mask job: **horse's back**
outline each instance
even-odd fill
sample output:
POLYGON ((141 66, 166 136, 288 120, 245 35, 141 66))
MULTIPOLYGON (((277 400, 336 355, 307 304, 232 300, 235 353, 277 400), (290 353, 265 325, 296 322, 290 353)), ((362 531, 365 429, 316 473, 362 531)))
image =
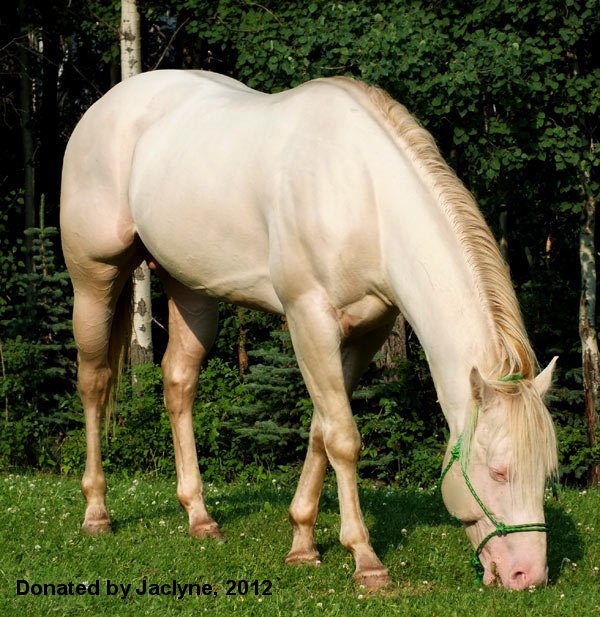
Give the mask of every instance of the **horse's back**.
POLYGON ((301 292, 300 287, 346 285, 339 294, 341 304, 366 292, 355 281, 380 267, 376 215, 373 209, 372 170, 383 161, 390 144, 358 90, 349 81, 318 80, 275 95, 261 94, 229 78, 206 72, 161 71, 139 75, 115 87, 88 111, 73 134, 64 161, 62 217, 65 252, 94 251, 108 259, 124 251, 139 234, 145 246, 170 273, 190 287, 230 300, 281 312, 281 295, 301 292))
POLYGON ((280 311, 283 284, 289 288, 290 282, 329 285, 345 279, 353 271, 374 266, 378 258, 376 220, 368 175, 373 157, 363 155, 370 147, 365 132, 378 130, 376 122, 348 90, 352 85, 332 80, 318 80, 278 94, 268 95, 245 89, 231 89, 226 83, 212 89, 198 88, 183 102, 149 128, 139 140, 135 153, 130 190, 130 205, 137 229, 145 244, 160 263, 186 284, 233 301, 255 304, 280 311), (356 251, 362 254, 357 268, 356 251))

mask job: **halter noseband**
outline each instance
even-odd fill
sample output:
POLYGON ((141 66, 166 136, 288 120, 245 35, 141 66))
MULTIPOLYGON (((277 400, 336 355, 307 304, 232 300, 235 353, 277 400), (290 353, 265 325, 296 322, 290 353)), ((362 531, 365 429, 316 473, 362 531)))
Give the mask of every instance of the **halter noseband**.
MULTIPOLYGON (((478 544, 471 562, 480 580, 483 580, 484 569, 479 556, 484 547, 491 538, 497 536, 504 536, 512 533, 532 531, 548 533, 548 525, 545 523, 532 523, 516 525, 507 525, 499 521, 495 518, 484 504, 476 492, 471 483, 463 460, 461 463, 461 471, 466 484, 471 494, 482 510, 484 514, 496 529, 490 533, 478 544)), ((445 477, 455 461, 460 462, 460 454, 462 437, 462 433, 451 450, 451 458, 441 474, 440 481, 440 488, 445 477)), ((525 378, 520 374, 510 374, 501 378, 500 381, 519 381, 525 378)))

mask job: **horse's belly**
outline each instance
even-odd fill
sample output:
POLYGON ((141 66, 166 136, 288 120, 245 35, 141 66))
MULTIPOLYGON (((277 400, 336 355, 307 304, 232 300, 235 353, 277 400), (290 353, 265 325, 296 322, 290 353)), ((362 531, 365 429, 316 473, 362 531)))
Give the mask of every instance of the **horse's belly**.
POLYGON ((132 203, 132 210, 138 233, 147 249, 160 266, 189 288, 226 301, 281 314, 283 309, 271 282, 268 259, 268 237, 260 222, 248 215, 248 209, 243 207, 237 208, 240 204, 210 204, 201 198, 197 201, 187 200, 180 202, 147 199, 144 203, 132 203))

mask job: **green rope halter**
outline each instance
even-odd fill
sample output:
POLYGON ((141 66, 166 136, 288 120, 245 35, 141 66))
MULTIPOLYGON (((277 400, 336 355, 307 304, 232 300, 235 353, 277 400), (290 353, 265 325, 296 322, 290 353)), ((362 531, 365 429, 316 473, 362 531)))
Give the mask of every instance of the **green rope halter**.
MULTIPOLYGON (((533 523, 514 525, 507 525, 497 520, 491 513, 482 501, 471 484, 464 462, 462 460, 461 465, 462 475, 471 494, 482 510, 484 514, 494 526, 495 530, 491 532, 479 543, 471 560, 471 564, 475 569, 478 579, 482 582, 484 573, 484 569, 479 556, 484 547, 491 538, 497 536, 504 536, 513 533, 532 531, 548 533, 548 527, 546 523, 533 523)), ((440 487, 445 477, 455 461, 460 462, 460 456, 462 437, 462 433, 451 450, 451 458, 441 474, 440 481, 440 487)), ((507 375, 501 378, 500 381, 519 381, 525 379, 522 374, 515 373, 507 375)))

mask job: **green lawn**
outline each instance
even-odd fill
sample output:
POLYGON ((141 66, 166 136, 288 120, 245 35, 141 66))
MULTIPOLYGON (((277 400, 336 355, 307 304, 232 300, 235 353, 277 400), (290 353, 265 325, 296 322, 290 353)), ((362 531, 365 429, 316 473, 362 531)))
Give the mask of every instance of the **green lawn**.
POLYGON ((227 542, 199 541, 187 535, 186 519, 174 496, 175 486, 171 480, 110 478, 109 504, 115 534, 87 538, 79 532, 84 506, 77 479, 44 475, 14 475, 0 474, 0 615, 28 617, 38 615, 202 615, 354 615, 461 616, 600 616, 600 491, 562 490, 559 501, 547 501, 547 517, 551 530, 549 556, 551 581, 547 588, 517 593, 485 588, 474 582, 469 562, 472 553, 463 530, 448 517, 437 492, 365 488, 362 492, 363 507, 377 552, 389 568, 395 584, 388 591, 370 595, 352 583, 353 562, 337 541, 339 521, 335 489, 325 489, 316 533, 323 560, 321 567, 290 567, 282 563, 291 541, 286 509, 294 490, 275 481, 258 485, 206 486, 209 507, 227 537, 227 542), (17 595, 18 580, 34 584, 60 583, 98 593, 66 596, 17 595), (201 583, 207 595, 138 595, 145 579, 148 591, 151 585, 164 585, 167 593, 173 584, 201 583), (130 588, 125 598, 120 585, 130 588))

